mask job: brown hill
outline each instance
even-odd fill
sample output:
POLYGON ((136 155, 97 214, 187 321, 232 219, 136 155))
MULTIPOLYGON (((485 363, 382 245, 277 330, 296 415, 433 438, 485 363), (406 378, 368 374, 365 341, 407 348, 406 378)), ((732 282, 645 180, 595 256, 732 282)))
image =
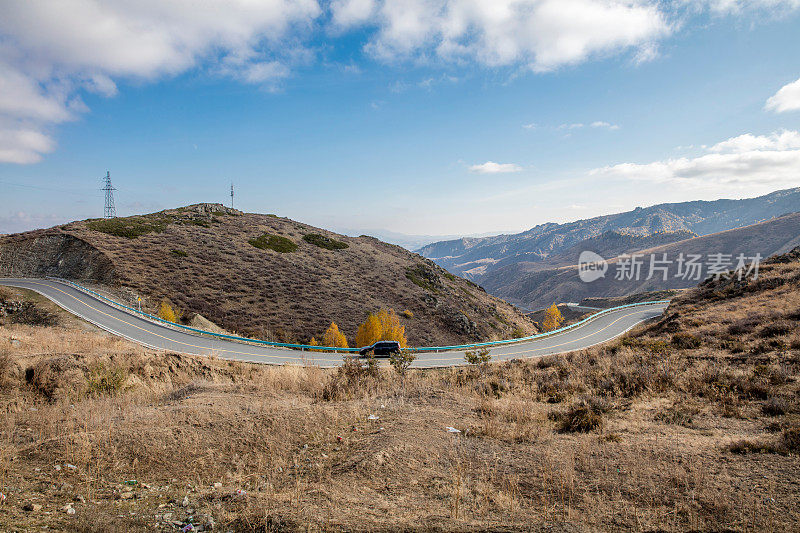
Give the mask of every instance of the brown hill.
POLYGON ((352 342, 357 327, 369 312, 385 307, 396 309, 400 316, 411 344, 459 343, 534 332, 534 325, 514 307, 490 295, 475 284, 452 275, 425 258, 368 236, 350 238, 274 215, 243 213, 215 204, 200 204, 146 215, 108 220, 88 220, 0 238, 0 276, 55 276, 96 281, 126 293, 144 295, 146 308, 153 310, 162 299, 168 299, 187 316, 196 312, 228 330, 270 340, 305 342, 335 321, 352 342))
POLYGON ((800 244, 800 213, 793 213, 764 222, 728 231, 697 237, 638 251, 643 256, 640 279, 615 279, 615 272, 622 257, 618 256, 609 260, 609 268, 605 277, 589 283, 580 280, 576 264, 545 270, 520 270, 525 265, 515 264, 493 271, 482 279, 482 284, 491 292, 511 302, 534 309, 556 302, 572 301, 577 302, 590 297, 617 297, 644 292, 693 287, 702 279, 679 277, 677 259, 679 255, 700 254, 705 264, 709 254, 718 253, 731 254, 733 262, 739 253, 749 257, 758 253, 764 258, 777 253, 783 253, 800 244), (657 271, 649 280, 650 254, 655 254, 658 259, 665 253, 673 263, 669 265, 667 280, 657 271))

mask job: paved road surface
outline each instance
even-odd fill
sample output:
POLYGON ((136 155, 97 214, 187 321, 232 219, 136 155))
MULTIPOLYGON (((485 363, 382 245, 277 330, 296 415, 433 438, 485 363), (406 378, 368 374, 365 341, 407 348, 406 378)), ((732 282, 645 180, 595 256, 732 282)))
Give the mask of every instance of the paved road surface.
MULTIPOLYGON (((64 283, 51 280, 0 278, 0 284, 34 290, 70 312, 112 333, 152 348, 195 355, 213 355, 220 358, 272 364, 312 364, 320 366, 338 366, 342 361, 342 354, 301 351, 277 347, 255 345, 191 334, 158 324, 122 310, 64 283)), ((603 315, 583 325, 564 332, 532 340, 491 348, 492 360, 503 360, 557 354, 581 349, 608 341, 624 333, 642 321, 661 315, 667 305, 662 303, 616 310, 603 315)), ((413 367, 434 367, 464 364, 464 351, 420 352, 413 367)))

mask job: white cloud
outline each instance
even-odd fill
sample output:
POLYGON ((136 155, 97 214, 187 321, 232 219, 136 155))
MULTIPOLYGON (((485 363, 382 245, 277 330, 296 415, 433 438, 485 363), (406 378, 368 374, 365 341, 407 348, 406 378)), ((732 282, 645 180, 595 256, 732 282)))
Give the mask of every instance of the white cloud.
POLYGON ((525 129, 530 130, 536 129, 539 126, 535 123, 528 123, 521 126, 525 129))
POLYGON ((42 154, 51 152, 55 147, 55 143, 52 138, 35 129, 20 123, 3 124, 0 120, 0 162, 7 162, 21 164, 35 163, 41 160, 42 154))
POLYGON ((724 185, 729 186, 751 187, 755 185, 786 186, 796 185, 800 170, 800 134, 796 131, 783 131, 766 136, 742 135, 716 144, 706 149, 709 153, 693 158, 676 158, 644 164, 624 163, 591 170, 590 176, 602 178, 617 178, 679 184, 684 186, 703 187, 724 185))
POLYGON ((334 0, 331 4, 332 21, 334 25, 340 28, 345 28, 362 24, 369 20, 374 14, 376 8, 376 4, 375 0, 334 0))
MULTIPOLYGON (((618 130, 620 126, 604 121, 595 121, 588 124, 589 127, 597 129, 599 128, 611 130, 618 130)), ((558 126, 558 129, 563 130, 569 130, 582 129, 587 127, 587 124, 583 123, 566 123, 558 126)))
POLYGON ((800 0, 703 0, 699 2, 696 0, 683 0, 686 2, 697 2, 708 7, 712 12, 720 14, 740 14, 747 11, 763 10, 774 12, 785 12, 800 8, 800 0))
POLYGON ((618 130, 619 126, 618 125, 609 123, 604 121, 596 121, 589 125, 593 128, 602 128, 612 130, 618 130))
POLYGON ((472 172, 484 174, 509 173, 518 172, 523 170, 523 168, 517 164, 509 163, 502 164, 490 161, 487 162, 470 166, 469 169, 472 172))
POLYGON ((74 118, 87 109, 79 97, 81 89, 109 97, 117 93, 116 78, 153 80, 199 67, 249 83, 269 86, 289 74, 289 68, 299 46, 293 38, 296 31, 311 24, 322 12, 316 0, 225 0, 201 2, 190 0, 136 0, 41 0, 34 2, 4 2, 0 19, 0 162, 28 163, 37 161, 54 147, 50 132, 55 125, 74 118))
POLYGON ((654 51, 653 42, 669 34, 671 29, 664 15, 656 5, 637 1, 606 0, 390 0, 344 0, 334 2, 331 7, 333 21, 342 26, 368 25, 377 27, 366 47, 367 51, 382 60, 391 61, 413 58, 436 58, 447 61, 473 60, 488 66, 524 66, 536 71, 548 71, 564 65, 580 63, 597 54, 605 54, 644 47, 654 51))
POLYGON ((657 44, 653 42, 651 42, 639 48, 633 59, 634 65, 641 65, 650 62, 654 60, 658 57, 659 53, 659 48, 657 44))
POLYGON ((780 113, 788 111, 795 111, 800 110, 800 79, 795 81, 784 86, 774 95, 766 101, 765 109, 780 113))
POLYGON ((796 131, 785 130, 769 135, 755 136, 751 134, 744 134, 716 144, 707 149, 708 151, 716 153, 741 153, 759 150, 780 151, 800 149, 800 134, 796 131))

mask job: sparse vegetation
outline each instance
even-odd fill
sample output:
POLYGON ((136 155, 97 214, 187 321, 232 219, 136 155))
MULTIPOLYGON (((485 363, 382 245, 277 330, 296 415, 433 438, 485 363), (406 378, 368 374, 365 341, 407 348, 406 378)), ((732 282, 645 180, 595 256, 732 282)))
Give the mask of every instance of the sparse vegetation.
POLYGON ((188 253, 183 250, 178 249, 174 249, 172 250, 171 251, 172 255, 176 256, 177 257, 188 257, 188 253))
POLYGON ((559 431, 567 433, 573 433, 578 432, 583 433, 602 428, 604 424, 604 415, 608 412, 609 408, 608 403, 597 397, 587 398, 581 399, 564 411, 558 411, 554 412, 552 418, 557 422, 559 431))
POLYGON ((432 293, 438 293, 444 288, 437 273, 431 269, 422 264, 418 264, 414 266, 406 269, 406 278, 416 285, 425 290, 432 293))
POLYGON ((266 234, 260 236, 249 240, 248 243, 257 248, 265 250, 269 249, 281 253, 289 253, 294 252, 298 249, 298 245, 292 240, 282 236, 266 234))
POLYGON ((408 309, 405 309, 402 313, 403 316, 408 319, 413 319, 414 317, 414 313, 408 309))
POLYGON ((465 360, 468 364, 478 366, 483 366, 491 361, 491 356, 489 348, 483 347, 478 349, 467 351, 465 353, 465 360))
POLYGON ((402 351, 390 354, 389 360, 390 364, 398 374, 404 377, 412 363, 417 358, 415 354, 407 350, 400 350, 402 351))
POLYGON ((103 363, 99 363, 89 367, 89 375, 87 379, 87 393, 94 395, 113 395, 122 391, 127 377, 127 374, 123 368, 116 366, 112 367, 103 363))
POLYGON ((313 233, 303 235, 303 240, 318 247, 330 250, 339 250, 346 249, 350 246, 346 243, 320 234, 313 233))
POLYGON ((145 216, 123 217, 108 219, 99 219, 88 221, 86 226, 91 230, 119 237, 130 239, 135 239, 143 235, 150 233, 162 233, 173 220, 170 216, 156 215, 145 216))

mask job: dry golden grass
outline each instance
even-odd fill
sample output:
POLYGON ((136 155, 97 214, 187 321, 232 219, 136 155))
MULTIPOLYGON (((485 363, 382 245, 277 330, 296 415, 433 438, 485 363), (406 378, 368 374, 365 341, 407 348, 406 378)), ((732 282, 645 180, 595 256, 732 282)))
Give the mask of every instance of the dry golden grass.
POLYGON ((151 530, 175 530, 172 520, 205 524, 212 519, 222 531, 369 530, 668 530, 795 531, 800 523, 800 466, 797 462, 800 421, 798 322, 800 263, 767 265, 763 280, 728 289, 725 282, 705 286, 675 301, 664 318, 612 344, 577 353, 486 367, 412 371, 403 379, 386 366, 337 370, 252 365, 147 351, 101 334, 72 329, 32 328, 16 325, 0 328, 0 369, 5 368, 0 393, 0 489, 8 498, 0 507, 0 529, 151 530), (23 511, 26 503, 42 503, 40 511, 23 511), (90 386, 106 375, 105 387, 90 386), (74 516, 61 509, 72 501, 74 516), (125 376, 117 387, 112 372, 125 376))

